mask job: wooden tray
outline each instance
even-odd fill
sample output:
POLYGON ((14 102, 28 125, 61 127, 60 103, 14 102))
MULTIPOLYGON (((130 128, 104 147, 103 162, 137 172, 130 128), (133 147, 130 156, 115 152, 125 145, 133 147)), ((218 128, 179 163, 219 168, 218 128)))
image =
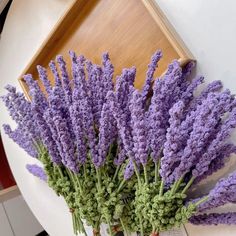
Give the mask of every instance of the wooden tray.
MULTIPOLYGON (((68 50, 73 50, 78 54, 82 54, 89 59, 98 64, 101 64, 101 55, 104 51, 108 51, 115 68, 115 75, 119 75, 123 69, 135 65, 137 69, 136 87, 140 88, 144 82, 146 70, 152 54, 159 48, 163 51, 163 58, 160 62, 158 71, 156 75, 162 74, 170 62, 174 59, 178 59, 183 65, 193 58, 192 56, 165 17, 155 2, 155 0, 78 0, 73 3, 59 21, 22 74, 31 73, 36 80, 38 77, 36 67, 39 64, 48 68, 48 64, 51 59, 54 59, 57 54, 62 54, 68 63, 68 69, 70 69, 70 62, 68 50)), ((21 76, 18 80, 27 96, 27 86, 21 76)), ((52 79, 51 72, 48 78, 52 79)))

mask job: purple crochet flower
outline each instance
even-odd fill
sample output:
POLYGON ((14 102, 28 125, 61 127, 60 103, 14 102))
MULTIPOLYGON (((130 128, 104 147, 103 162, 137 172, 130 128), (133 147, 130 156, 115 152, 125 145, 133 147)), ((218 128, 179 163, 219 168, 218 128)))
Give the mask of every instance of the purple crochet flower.
POLYGON ((195 183, 199 183, 201 181, 219 170, 223 168, 229 159, 231 154, 236 154, 236 147, 234 144, 228 143, 229 144, 225 144, 220 148, 215 157, 210 163, 208 167, 208 170, 204 172, 195 179, 195 183))
POLYGON ((102 71, 103 69, 102 81, 104 85, 104 93, 103 91, 105 98, 106 96, 108 91, 113 91, 114 87, 113 80, 112 82, 114 71, 114 66, 113 66, 109 57, 109 54, 107 52, 102 55, 102 62, 103 66, 102 71))
POLYGON ((118 135, 117 139, 118 149, 117 156, 114 160, 114 164, 117 166, 120 166, 125 161, 126 157, 126 153, 124 147, 124 146, 120 137, 118 135))
POLYGON ((118 132, 120 137, 123 144, 128 157, 130 158, 134 158, 133 147, 132 133, 132 129, 129 123, 127 123, 127 114, 125 110, 125 112, 121 109, 120 108, 119 103, 118 103, 116 98, 115 93, 110 91, 108 94, 107 99, 111 102, 111 106, 112 112, 116 120, 117 124, 118 132))
POLYGON ((214 138, 217 131, 217 125, 222 115, 229 109, 232 102, 232 97, 227 91, 219 95, 214 94, 210 94, 207 99, 203 103, 203 104, 199 106, 196 112, 197 116, 196 115, 195 121, 193 125, 193 130, 191 133, 186 146, 182 152, 181 150, 181 160, 179 165, 172 174, 172 180, 176 180, 189 171, 191 167, 198 163, 199 159, 204 153, 207 146, 210 142, 214 138))
MULTIPOLYGON (((193 176, 200 176, 204 174, 204 173, 208 171, 211 161, 215 159, 218 155, 218 154, 221 150, 222 146, 225 144, 225 140, 229 137, 230 133, 236 126, 236 108, 234 108, 234 109, 230 114, 229 118, 222 124, 219 131, 216 135, 215 139, 212 142, 208 147, 205 153, 200 157, 196 166, 192 172, 193 176)), ((230 98, 227 99, 219 102, 217 106, 221 107, 222 105, 222 110, 223 108, 225 112, 231 109, 230 102, 230 98)))
POLYGON ((135 90, 132 95, 132 97, 130 103, 131 118, 132 132, 134 146, 133 151, 135 155, 135 160, 145 166, 147 163, 148 157, 148 153, 147 132, 147 126, 145 118, 145 111, 143 107, 143 97, 141 93, 140 94, 138 90, 135 90))
POLYGON ((28 137, 30 139, 32 139, 32 141, 37 142, 40 136, 38 131, 36 127, 35 121, 32 118, 31 103, 25 99, 24 94, 22 93, 16 92, 15 88, 9 85, 5 87, 8 92, 9 93, 1 98, 4 102, 11 116, 16 122, 24 135, 28 137))
POLYGON ((183 100, 186 105, 190 103, 192 100, 194 96, 194 92, 198 86, 204 82, 204 77, 200 76, 197 76, 189 85, 183 93, 181 94, 180 99, 183 100))
POLYGON ((133 176, 134 172, 134 166, 132 161, 131 158, 126 166, 124 173, 124 179, 127 180, 131 178, 133 176))
POLYGON ((236 224, 236 212, 230 212, 226 213, 216 213, 204 214, 193 216, 189 219, 189 222, 196 225, 220 225, 218 224, 232 225, 236 224))
POLYGON ((181 123, 185 106, 184 105, 183 101, 179 101, 171 108, 169 112, 170 116, 169 122, 170 126, 167 130, 166 137, 166 141, 164 144, 163 152, 163 156, 161 159, 161 165, 160 174, 165 181, 170 174, 172 170, 173 165, 178 161, 179 161, 178 155, 177 155, 179 151, 182 147, 182 138, 180 130, 181 123))
POLYGON ((210 192, 208 196, 209 196, 209 200, 203 203, 198 206, 198 209, 200 212, 208 210, 216 207, 221 206, 227 203, 236 201, 236 172, 234 172, 231 174, 226 178, 219 180, 215 186, 210 192))
MULTIPOLYGON (((74 144, 72 136, 71 131, 68 127, 67 117, 64 117, 63 108, 63 104, 61 103, 60 94, 60 89, 59 91, 57 87, 54 87, 49 97, 48 97, 50 105, 50 111, 52 115, 52 119, 57 131, 58 139, 60 142, 61 147, 57 149, 61 152, 61 156, 63 152, 62 160, 56 160, 58 161, 62 161, 62 163, 73 171, 76 172, 78 171, 78 167, 75 158, 76 160, 74 153, 74 144)), ((54 141, 54 147, 56 150, 56 144, 54 141)), ((57 154, 59 157, 59 153, 57 150, 57 154)), ((52 138, 52 133, 51 136, 52 138)))
POLYGON ((116 125, 114 122, 115 121, 113 116, 112 114, 111 105, 111 104, 108 99, 107 102, 103 104, 100 121, 99 132, 98 152, 99 157, 98 158, 99 160, 98 167, 102 166, 105 163, 108 150, 111 144, 112 144, 116 137, 117 132, 116 125))
POLYGON ((45 68, 39 65, 37 67, 38 72, 39 76, 39 77, 41 80, 42 81, 47 93, 50 94, 52 88, 49 80, 48 79, 47 72, 45 68))
POLYGON ((11 127, 8 125, 4 124, 3 127, 4 130, 7 135, 16 143, 31 156, 36 158, 38 157, 38 153, 36 147, 32 141, 29 137, 25 136, 21 129, 19 127, 12 131, 11 127))
POLYGON ((26 167, 27 170, 32 174, 42 180, 46 182, 47 180, 47 176, 43 168, 39 166, 36 164, 27 164, 26 167))
POLYGON ((37 82, 33 79, 32 75, 28 74, 23 77, 27 84, 29 88, 29 93, 32 98, 32 104, 36 104, 40 113, 43 113, 46 108, 47 110, 48 104, 48 103, 45 96, 41 90, 37 82))
POLYGON ((158 61, 161 59, 162 55, 162 51, 160 50, 159 50, 155 52, 152 57, 151 60, 150 64, 148 66, 148 70, 147 70, 145 83, 142 90, 143 101, 146 101, 148 93, 150 92, 151 86, 154 78, 153 78, 157 65, 158 61))
POLYGON ((154 83, 153 90, 153 94, 147 117, 149 125, 149 141, 151 152, 151 156, 154 162, 157 162, 161 152, 166 139, 166 131, 168 127, 169 113, 170 109, 176 101, 179 96, 180 89, 178 86, 179 81, 181 77, 181 69, 178 62, 175 61, 171 64, 170 64, 166 73, 162 79, 156 79, 154 83))
POLYGON ((72 91, 71 89, 69 76, 66 68, 66 64, 62 56, 60 55, 59 54, 56 58, 57 61, 61 71, 61 75, 63 87, 65 95, 65 99, 68 106, 71 104, 72 100, 72 91))
POLYGON ((192 111, 196 110, 197 106, 202 104, 203 100, 205 100, 210 93, 214 93, 219 91, 221 90, 223 86, 221 81, 217 80, 216 80, 207 85, 207 87, 201 92, 199 96, 193 98, 189 106, 188 110, 189 112, 192 111))

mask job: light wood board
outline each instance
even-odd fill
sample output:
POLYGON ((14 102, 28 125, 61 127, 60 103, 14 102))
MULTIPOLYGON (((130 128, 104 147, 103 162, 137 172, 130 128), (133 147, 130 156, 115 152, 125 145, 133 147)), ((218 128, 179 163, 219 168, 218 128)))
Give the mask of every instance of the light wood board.
MULTIPOLYGON (((127 68, 135 65, 137 69, 136 87, 140 88, 144 82, 147 66, 153 53, 158 49, 163 50, 163 59, 160 61, 158 70, 154 76, 160 75, 165 71, 167 66, 173 59, 177 59, 184 65, 193 58, 191 54, 159 8, 154 0, 79 0, 74 2, 58 22, 57 24, 24 71, 22 75, 29 73, 33 75, 35 79, 38 79, 36 68, 38 64, 44 66, 48 69, 48 64, 50 60, 55 58, 56 55, 62 54, 67 62, 69 71, 71 66, 68 51, 73 50, 78 54, 82 54, 87 58, 98 64, 101 64, 101 54, 107 50, 115 67, 115 76, 121 74, 122 68, 127 68)), ((27 86, 21 76, 19 79, 23 89, 27 93, 27 86)), ((51 72, 48 77, 52 79, 51 72)))

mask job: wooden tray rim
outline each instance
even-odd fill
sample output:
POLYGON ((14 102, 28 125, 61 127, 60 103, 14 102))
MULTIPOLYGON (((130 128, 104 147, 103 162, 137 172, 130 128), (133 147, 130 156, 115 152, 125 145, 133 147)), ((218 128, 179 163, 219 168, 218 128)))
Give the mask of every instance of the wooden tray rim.
MULTIPOLYGON (((183 66, 188 62, 192 60, 196 61, 195 60, 192 54, 186 46, 183 41, 177 33, 160 8, 155 0, 141 0, 144 5, 160 28, 161 30, 175 50, 180 57, 178 60, 181 66, 183 66)), ((25 94, 29 98, 27 91, 26 85, 22 77, 32 68, 42 53, 44 53, 44 50, 47 45, 52 44, 56 39, 56 35, 60 33, 62 25, 71 20, 71 16, 75 8, 78 9, 83 6, 84 1, 88 0, 74 0, 65 12, 59 19, 55 25, 41 45, 28 64, 22 73, 18 80, 25 94)))

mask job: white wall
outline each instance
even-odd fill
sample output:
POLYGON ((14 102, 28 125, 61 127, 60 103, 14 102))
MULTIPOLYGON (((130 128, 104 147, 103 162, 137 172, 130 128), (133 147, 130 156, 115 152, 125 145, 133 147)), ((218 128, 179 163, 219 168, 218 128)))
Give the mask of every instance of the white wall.
MULTIPOLYGON (((236 52, 236 0, 230 0, 156 0, 156 1, 164 12, 167 17, 197 60, 197 72, 205 76, 206 81, 208 82, 219 79, 223 81, 225 87, 230 88, 233 93, 236 93, 236 62, 235 58, 236 52)), ((231 236, 236 235, 236 226, 218 226, 206 227, 192 226, 188 224, 187 229, 191 236, 222 236, 231 236)), ((236 170, 236 157, 234 154, 226 168, 212 178, 209 179, 194 193, 199 194, 198 192, 207 193, 211 187, 213 187, 217 179, 232 171, 236 170)), ((236 205, 228 205, 219 211, 236 211, 236 205)), ((234 132, 233 139, 236 144, 236 132, 234 132)))

